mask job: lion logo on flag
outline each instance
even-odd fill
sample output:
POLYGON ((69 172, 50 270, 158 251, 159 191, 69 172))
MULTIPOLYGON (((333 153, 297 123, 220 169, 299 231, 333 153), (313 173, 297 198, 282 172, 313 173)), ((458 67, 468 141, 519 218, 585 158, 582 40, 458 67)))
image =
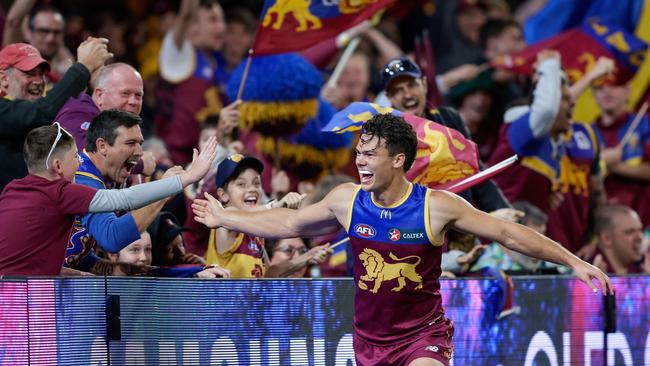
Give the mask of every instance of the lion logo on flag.
POLYGON ((321 20, 309 11, 310 0, 277 0, 268 10, 265 15, 262 25, 265 28, 271 24, 272 20, 272 14, 275 13, 277 17, 274 24, 272 26, 273 29, 278 30, 282 27, 286 15, 291 13, 299 24, 295 31, 300 32, 308 30, 308 22, 312 24, 310 30, 314 30, 322 28, 321 20))

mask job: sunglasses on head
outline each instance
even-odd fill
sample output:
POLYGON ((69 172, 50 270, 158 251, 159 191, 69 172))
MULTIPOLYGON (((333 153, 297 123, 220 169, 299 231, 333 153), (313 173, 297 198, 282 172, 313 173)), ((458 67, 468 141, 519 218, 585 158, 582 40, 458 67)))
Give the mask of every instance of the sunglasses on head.
POLYGON ((61 138, 63 133, 69 134, 66 130, 62 128, 59 122, 55 122, 52 124, 57 126, 57 134, 52 146, 50 149, 45 161, 46 169, 49 169, 49 160, 51 157, 58 143, 61 138))

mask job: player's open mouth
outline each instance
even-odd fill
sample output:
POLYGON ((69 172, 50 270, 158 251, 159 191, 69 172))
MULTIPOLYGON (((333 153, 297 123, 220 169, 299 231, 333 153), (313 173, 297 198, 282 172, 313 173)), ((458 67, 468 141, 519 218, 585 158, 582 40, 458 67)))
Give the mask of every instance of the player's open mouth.
POLYGON ((367 170, 359 170, 359 172, 360 182, 363 184, 367 184, 371 183, 374 176, 375 175, 371 172, 367 170))

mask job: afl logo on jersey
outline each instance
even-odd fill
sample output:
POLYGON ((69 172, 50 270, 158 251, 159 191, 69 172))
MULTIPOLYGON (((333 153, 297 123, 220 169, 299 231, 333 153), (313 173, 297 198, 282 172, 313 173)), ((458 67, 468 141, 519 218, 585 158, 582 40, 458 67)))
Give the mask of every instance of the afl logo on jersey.
POLYGON ((373 227, 366 224, 356 224, 354 228, 354 232, 358 235, 364 238, 370 238, 375 236, 376 235, 376 231, 373 227))
POLYGON ((394 229, 390 229, 388 235, 389 233, 389 239, 392 241, 399 241, 401 237, 401 231, 396 228, 392 228, 394 229))

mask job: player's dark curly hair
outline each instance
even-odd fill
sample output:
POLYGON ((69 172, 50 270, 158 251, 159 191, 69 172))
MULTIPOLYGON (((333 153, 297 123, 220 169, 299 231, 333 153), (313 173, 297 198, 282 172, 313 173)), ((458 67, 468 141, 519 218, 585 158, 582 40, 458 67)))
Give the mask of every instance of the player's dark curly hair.
POLYGON ((390 156, 394 156, 400 153, 405 153, 404 172, 408 171, 413 164, 416 154, 418 141, 416 134, 412 127, 402 117, 391 114, 377 114, 362 125, 362 134, 370 136, 375 136, 384 141, 387 149, 390 156))

